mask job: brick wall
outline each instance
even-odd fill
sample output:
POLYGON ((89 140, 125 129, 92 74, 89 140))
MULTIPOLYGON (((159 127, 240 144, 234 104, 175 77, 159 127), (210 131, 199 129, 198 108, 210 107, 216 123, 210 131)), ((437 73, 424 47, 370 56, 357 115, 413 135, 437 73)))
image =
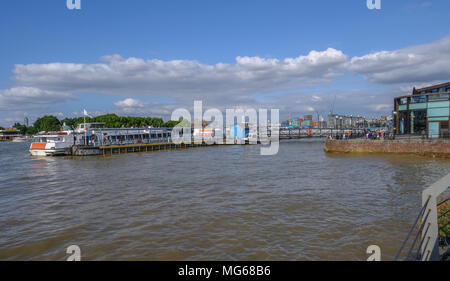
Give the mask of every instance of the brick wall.
POLYGON ((353 140, 327 140, 323 149, 327 152, 359 153, 399 153, 425 155, 436 157, 450 157, 450 140, 422 140, 418 139, 404 140, 391 140, 387 141, 375 140, 367 140, 355 139, 353 140))

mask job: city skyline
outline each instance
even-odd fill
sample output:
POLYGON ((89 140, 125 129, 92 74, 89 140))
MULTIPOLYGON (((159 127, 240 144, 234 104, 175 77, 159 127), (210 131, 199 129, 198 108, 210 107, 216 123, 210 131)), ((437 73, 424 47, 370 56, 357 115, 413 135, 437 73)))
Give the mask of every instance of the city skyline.
POLYGON ((450 27, 445 21, 450 5, 447 1, 397 1, 393 3, 383 2, 382 10, 368 10, 365 1, 282 1, 275 4, 264 1, 237 2, 177 1, 160 2, 134 1, 105 3, 82 1, 82 10, 67 10, 65 1, 7 1, 0 13, 2 43, 0 49, 0 126, 8 126, 29 116, 31 122, 38 116, 53 114, 60 118, 81 115, 84 108, 95 115, 110 113, 122 115, 161 116, 167 120, 173 110, 179 107, 191 108, 194 100, 202 100, 206 107, 227 108, 259 105, 266 108, 279 108, 284 120, 288 115, 297 116, 320 113, 325 119, 334 104, 334 113, 367 116, 389 115, 393 108, 393 97, 410 93, 412 88, 440 82, 447 82, 450 72, 446 67, 450 61, 450 27), (411 20, 432 17, 433 21, 411 20))

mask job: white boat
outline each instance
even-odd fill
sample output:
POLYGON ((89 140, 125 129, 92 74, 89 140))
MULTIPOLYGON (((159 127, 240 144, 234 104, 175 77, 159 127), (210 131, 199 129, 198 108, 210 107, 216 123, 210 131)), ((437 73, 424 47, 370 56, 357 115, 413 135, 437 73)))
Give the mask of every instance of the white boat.
POLYGON ((111 146, 135 144, 143 144, 168 142, 170 138, 170 131, 166 128, 106 128, 103 123, 81 123, 74 131, 64 125, 60 132, 42 132, 35 136, 36 141, 32 143, 29 150, 32 155, 37 156, 45 156, 72 155, 72 146, 90 147, 111 146))
POLYGON ((137 144, 143 144, 155 142, 167 142, 170 137, 170 131, 166 128, 108 128, 104 126, 104 123, 85 123, 77 125, 79 126, 74 130, 76 137, 75 145, 100 146, 118 145, 137 144))
POLYGON ((46 156, 67 155, 71 155, 71 149, 75 142, 73 131, 69 131, 49 132, 39 134, 34 137, 36 141, 30 145, 30 150, 31 155, 36 156, 46 156))
POLYGON ((19 137, 15 138, 11 141, 14 142, 25 142, 29 141, 29 138, 25 137, 19 137))

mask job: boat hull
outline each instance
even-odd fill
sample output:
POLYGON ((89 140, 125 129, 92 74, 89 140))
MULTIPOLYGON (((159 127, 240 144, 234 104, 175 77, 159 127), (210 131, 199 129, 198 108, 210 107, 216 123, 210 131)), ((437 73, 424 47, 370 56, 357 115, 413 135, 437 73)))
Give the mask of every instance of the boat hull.
POLYGON ((70 155, 70 151, 66 149, 62 150, 58 150, 50 149, 52 150, 46 149, 30 149, 29 151, 32 156, 59 156, 70 155))

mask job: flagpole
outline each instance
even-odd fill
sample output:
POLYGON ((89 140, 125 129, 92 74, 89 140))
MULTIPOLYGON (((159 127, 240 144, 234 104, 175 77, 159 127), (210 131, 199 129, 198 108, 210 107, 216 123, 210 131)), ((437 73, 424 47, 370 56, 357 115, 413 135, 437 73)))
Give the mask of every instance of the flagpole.
POLYGON ((86 119, 86 111, 84 108, 83 113, 84 119, 84 123, 85 139, 85 143, 86 147, 88 145, 87 134, 86 119))
POLYGON ((85 140, 86 138, 85 144, 88 145, 88 141, 87 136, 88 128, 86 122, 86 116, 91 117, 89 118, 93 118, 94 117, 90 116, 86 110, 85 108, 83 111, 84 118, 84 122, 85 136, 85 140))

